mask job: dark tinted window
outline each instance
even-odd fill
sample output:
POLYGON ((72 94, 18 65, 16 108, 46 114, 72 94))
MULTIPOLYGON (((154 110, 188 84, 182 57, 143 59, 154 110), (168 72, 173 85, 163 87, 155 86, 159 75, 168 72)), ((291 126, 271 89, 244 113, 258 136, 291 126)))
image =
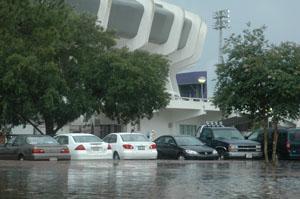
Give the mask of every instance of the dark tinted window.
POLYGON ((105 142, 110 143, 110 139, 112 135, 111 134, 106 136, 103 138, 104 143, 105 142))
POLYGON ((233 128, 215 128, 217 129, 213 129, 214 137, 217 139, 238 139, 242 140, 245 139, 237 129, 233 128))
POLYGON ((117 141, 117 135, 116 134, 112 134, 110 139, 109 143, 116 143, 117 141))
POLYGON ((173 138, 171 137, 165 137, 165 141, 164 139, 165 144, 176 145, 176 144, 173 138))
POLYGON ((175 139, 178 145, 183 146, 190 146, 203 145, 203 143, 196 138, 194 137, 185 136, 187 137, 175 137, 175 139))
POLYGON ((300 141, 300 130, 295 130, 297 131, 293 131, 289 133, 289 140, 292 141, 300 141))
POLYGON ((158 144, 165 144, 165 137, 162 137, 158 138, 155 142, 158 144))

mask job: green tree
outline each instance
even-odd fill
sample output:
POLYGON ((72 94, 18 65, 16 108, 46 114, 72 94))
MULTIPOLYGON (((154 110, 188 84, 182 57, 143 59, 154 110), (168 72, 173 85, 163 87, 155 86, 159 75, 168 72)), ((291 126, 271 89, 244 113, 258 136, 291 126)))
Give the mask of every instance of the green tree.
POLYGON ((269 88, 271 92, 270 101, 270 105, 272 109, 271 113, 272 121, 274 128, 273 140, 272 147, 273 154, 272 155, 272 162, 275 163, 277 162, 276 156, 276 152, 278 136, 278 123, 287 119, 295 119, 299 118, 300 114, 300 46, 294 43, 290 42, 285 42, 277 46, 273 46, 268 53, 268 63, 267 63, 269 70, 268 81, 272 83, 269 88))
POLYGON ((8 125, 31 124, 38 130, 38 125, 42 123, 46 125, 46 134, 53 135, 63 126, 82 115, 89 115, 101 110, 112 118, 119 118, 123 121, 133 120, 137 117, 150 116, 150 112, 166 105, 168 100, 162 86, 167 74, 168 65, 165 59, 159 56, 140 52, 128 52, 124 50, 116 50, 112 48, 115 44, 114 35, 109 32, 104 32, 100 27, 95 25, 96 18, 90 16, 86 14, 79 14, 65 4, 63 0, 31 0, 15 1, 5 0, 0 2, 0 90, 0 125, 4 126, 8 125), (140 93, 139 98, 132 97, 136 93, 140 93), (145 61, 140 60, 139 56, 144 56, 145 61), (122 99, 116 94, 123 94, 122 99), (131 96, 126 98, 125 92, 131 96), (145 77, 148 72, 149 77, 145 77))
POLYGON ((218 81, 214 98, 214 103, 227 115, 235 111, 250 115, 253 120, 261 122, 264 132, 264 152, 266 162, 269 162, 268 157, 268 137, 267 126, 268 118, 272 117, 277 127, 278 122, 284 118, 294 118, 298 117, 299 111, 299 78, 297 74, 299 70, 297 50, 291 58, 286 58, 284 53, 293 52, 286 45, 290 47, 294 45, 284 44, 278 47, 272 45, 265 39, 264 34, 265 27, 251 30, 250 28, 243 31, 243 35, 233 35, 226 40, 224 50, 227 56, 226 63, 218 65, 217 70, 218 81), (285 79, 285 81, 278 81, 281 79, 285 79))
POLYGON ((106 57, 102 57, 99 59, 105 59, 100 67, 97 64, 93 70, 87 71, 91 74, 85 75, 88 77, 86 84, 94 93, 98 100, 102 102, 100 105, 100 110, 106 114, 106 116, 124 123, 135 122, 144 117, 151 118, 154 110, 158 110, 165 107, 169 102, 169 95, 165 91, 165 86, 167 81, 168 69, 168 61, 160 55, 152 54, 152 55, 146 52, 140 51, 129 52, 127 49, 115 49, 113 53, 109 53, 106 57))

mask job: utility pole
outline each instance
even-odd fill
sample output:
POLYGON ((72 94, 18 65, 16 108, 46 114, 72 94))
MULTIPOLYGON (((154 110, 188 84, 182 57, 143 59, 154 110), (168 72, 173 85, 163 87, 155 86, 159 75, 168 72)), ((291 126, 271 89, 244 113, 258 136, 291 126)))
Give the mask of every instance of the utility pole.
POLYGON ((223 37, 223 29, 228 29, 229 27, 230 19, 229 21, 230 16, 229 15, 230 11, 227 9, 223 10, 220 10, 215 12, 213 18, 216 20, 215 23, 214 29, 219 30, 219 51, 218 64, 220 64, 224 63, 223 56, 222 47, 223 49, 223 43, 222 45, 223 37))

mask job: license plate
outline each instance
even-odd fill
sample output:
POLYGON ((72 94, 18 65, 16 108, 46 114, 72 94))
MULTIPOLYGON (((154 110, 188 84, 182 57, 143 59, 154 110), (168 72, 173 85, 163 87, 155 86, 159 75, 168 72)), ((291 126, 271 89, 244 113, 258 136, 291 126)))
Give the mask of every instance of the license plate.
POLYGON ((252 158, 252 154, 246 154, 246 158, 252 158))
POLYGON ((95 151, 101 151, 101 147, 92 147, 92 150, 95 151))
POLYGON ((49 161, 57 161, 57 157, 51 157, 50 156, 49 161))
POLYGON ((138 146, 138 150, 145 150, 145 146, 138 146))

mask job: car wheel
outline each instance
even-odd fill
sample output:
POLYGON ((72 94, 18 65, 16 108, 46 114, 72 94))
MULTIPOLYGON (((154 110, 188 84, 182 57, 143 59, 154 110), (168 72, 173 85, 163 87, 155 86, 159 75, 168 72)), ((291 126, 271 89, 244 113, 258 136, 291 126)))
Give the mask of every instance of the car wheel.
POLYGON ((20 154, 19 153, 18 160, 23 161, 24 159, 24 155, 20 154))
POLYGON ((180 160, 185 160, 186 159, 183 154, 178 154, 177 159, 180 160))
POLYGON ((218 149, 220 150, 217 150, 219 157, 220 160, 223 160, 224 159, 225 151, 222 149, 218 149))
POLYGON ((116 151, 113 156, 113 159, 116 160, 120 160, 120 159, 119 155, 116 151))

